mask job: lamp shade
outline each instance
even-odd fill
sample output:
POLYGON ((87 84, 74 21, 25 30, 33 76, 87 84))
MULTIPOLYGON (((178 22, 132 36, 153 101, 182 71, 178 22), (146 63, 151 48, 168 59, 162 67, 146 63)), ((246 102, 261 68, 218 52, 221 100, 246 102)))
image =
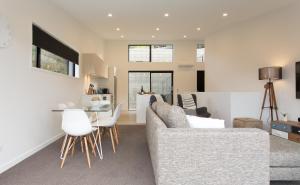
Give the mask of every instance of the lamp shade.
POLYGON ((266 67, 262 68, 259 68, 259 80, 278 80, 282 79, 282 67, 266 67))

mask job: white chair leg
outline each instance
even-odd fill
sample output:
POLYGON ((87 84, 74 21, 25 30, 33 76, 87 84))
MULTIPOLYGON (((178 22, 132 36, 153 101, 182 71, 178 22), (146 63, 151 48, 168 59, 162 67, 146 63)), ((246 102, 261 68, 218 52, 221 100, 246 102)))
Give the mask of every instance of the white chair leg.
MULTIPOLYGON (((102 148, 101 139, 99 139, 99 146, 98 148, 97 140, 93 132, 92 133, 92 134, 94 141, 95 142, 97 151, 100 159, 102 160, 103 158, 102 148), (100 147, 100 151, 99 149, 100 147)), ((100 138, 100 135, 99 136, 100 138)))

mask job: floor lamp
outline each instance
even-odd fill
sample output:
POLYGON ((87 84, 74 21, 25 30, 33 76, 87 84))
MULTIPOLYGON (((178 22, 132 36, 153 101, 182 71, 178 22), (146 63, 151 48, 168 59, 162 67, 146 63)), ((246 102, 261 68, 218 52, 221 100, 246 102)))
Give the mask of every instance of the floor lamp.
POLYGON ((282 79, 282 67, 266 67, 262 68, 259 68, 259 80, 268 80, 268 81, 264 86, 265 89, 263 101, 261 109, 260 120, 262 119, 262 116, 264 109, 269 109, 270 111, 270 113, 271 121, 275 121, 274 120, 273 114, 275 110, 276 118, 277 121, 278 119, 278 110, 276 98, 274 88, 273 81, 282 79), (268 94, 269 104, 268 106, 265 106, 267 96, 268 94))

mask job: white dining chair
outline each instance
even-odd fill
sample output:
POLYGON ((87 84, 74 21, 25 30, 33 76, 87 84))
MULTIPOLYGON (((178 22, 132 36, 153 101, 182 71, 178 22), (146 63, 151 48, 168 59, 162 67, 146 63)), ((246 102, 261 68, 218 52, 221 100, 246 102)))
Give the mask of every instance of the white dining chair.
POLYGON ((88 144, 88 140, 95 154, 94 148, 94 144, 91 139, 90 135, 92 135, 95 143, 96 143, 96 148, 99 155, 100 159, 102 159, 102 146, 100 143, 100 152, 96 140, 96 139, 93 133, 93 129, 89 120, 86 114, 83 110, 79 109, 65 109, 63 115, 62 123, 62 127, 63 131, 67 134, 69 139, 68 140, 67 146, 64 153, 64 156, 61 163, 61 168, 62 168, 65 162, 66 158, 68 154, 71 149, 74 150, 74 146, 77 138, 82 137, 83 138, 85 147, 88 164, 89 168, 91 167, 89 153, 88 144))
POLYGON ((116 124, 120 116, 121 112, 121 104, 118 104, 113 114, 113 116, 107 117, 98 117, 97 121, 92 124, 92 126, 98 129, 97 133, 96 138, 100 143, 101 141, 101 137, 100 128, 108 128, 110 133, 111 141, 114 154, 116 152, 114 140, 116 140, 116 144, 119 144, 118 134, 116 128, 116 124))

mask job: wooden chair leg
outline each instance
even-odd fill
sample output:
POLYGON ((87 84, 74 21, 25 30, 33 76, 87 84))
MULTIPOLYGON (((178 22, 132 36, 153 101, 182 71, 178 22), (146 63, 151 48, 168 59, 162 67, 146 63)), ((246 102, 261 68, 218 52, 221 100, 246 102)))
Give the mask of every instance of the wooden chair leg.
POLYGON ((113 137, 112 128, 109 128, 110 135, 112 144, 113 151, 115 154, 116 150, 115 152, 115 146, 113 137))
POLYGON ((94 144, 92 141, 91 137, 89 136, 88 135, 88 140, 90 145, 92 149, 92 153, 93 153, 95 157, 96 155, 94 144))
POLYGON ((116 124, 115 123, 116 129, 118 136, 120 136, 119 127, 119 126, 120 125, 116 124))
POLYGON ((114 136, 116 141, 116 144, 119 145, 118 132, 117 134, 116 126, 114 126, 113 129, 114 136))
POLYGON ((72 141, 72 137, 70 137, 68 142, 67 147, 65 151, 63 159, 61 163, 61 168, 63 168, 64 163, 66 159, 67 155, 69 151, 69 147, 70 147, 72 141))
POLYGON ((82 153, 84 153, 83 142, 82 136, 81 138, 80 136, 81 149, 82 153))
POLYGON ((75 148, 77 138, 75 138, 73 142, 72 151, 71 153, 72 157, 74 156, 75 148))
POLYGON ((62 160, 64 152, 66 143, 67 143, 68 135, 66 134, 63 141, 61 149, 61 153, 60 157, 62 160))
POLYGON ((88 146, 87 138, 85 135, 84 140, 85 146, 87 158, 89 168, 91 168, 90 159, 89 155, 89 151, 88 146))

